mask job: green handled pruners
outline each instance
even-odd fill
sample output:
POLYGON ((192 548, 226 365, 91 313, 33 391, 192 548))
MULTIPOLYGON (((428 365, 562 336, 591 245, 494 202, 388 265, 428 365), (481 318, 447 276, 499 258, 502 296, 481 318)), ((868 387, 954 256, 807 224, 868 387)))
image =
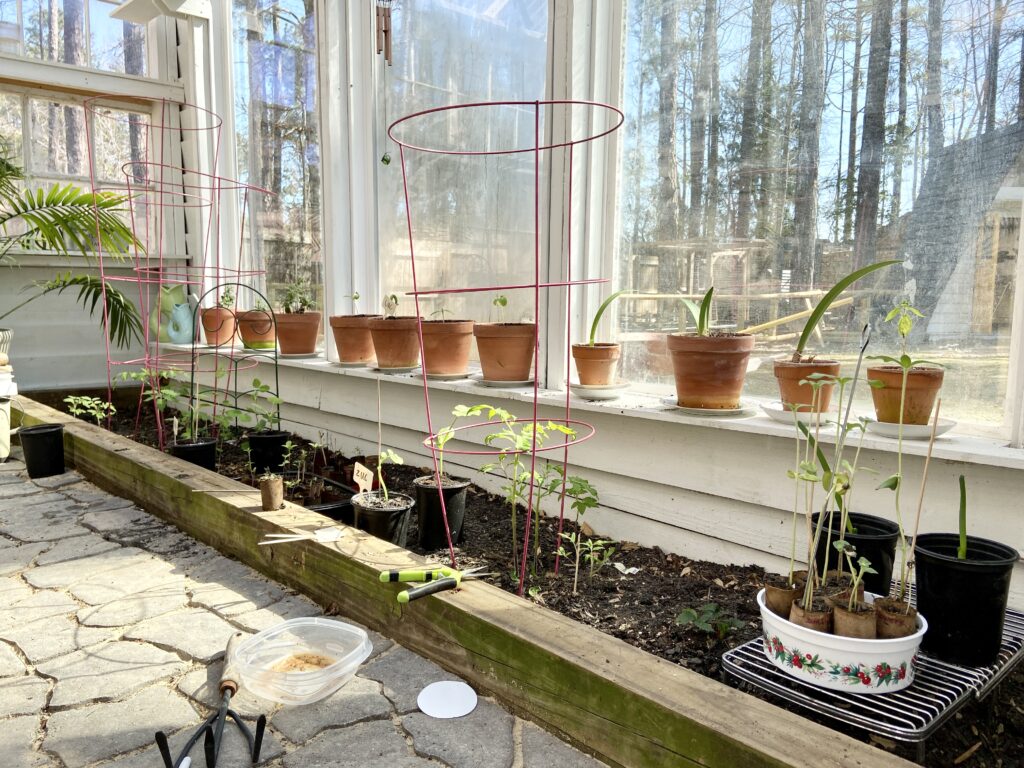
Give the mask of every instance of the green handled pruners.
POLYGON ((480 566, 465 571, 461 571, 447 566, 438 566, 421 570, 393 570, 380 573, 379 580, 384 583, 393 582, 423 582, 422 586, 415 587, 398 593, 397 598, 399 603, 405 604, 424 596, 455 588, 459 586, 464 579, 468 580, 482 578, 493 575, 492 573, 480 573, 484 567, 480 566))

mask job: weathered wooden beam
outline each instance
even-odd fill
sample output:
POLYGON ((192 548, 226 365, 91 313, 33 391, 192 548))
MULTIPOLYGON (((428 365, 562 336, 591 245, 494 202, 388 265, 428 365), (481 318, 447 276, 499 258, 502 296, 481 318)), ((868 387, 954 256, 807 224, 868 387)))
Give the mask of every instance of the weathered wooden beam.
POLYGON ((520 712, 614 765, 641 768, 784 766, 895 768, 912 764, 641 650, 485 583, 471 582, 456 592, 437 594, 403 607, 395 599, 396 588, 377 581, 380 570, 424 564, 422 557, 350 528, 339 541, 324 544, 308 541, 265 547, 255 545, 266 533, 308 530, 330 522, 320 515, 290 504, 280 511, 260 512, 257 495, 248 487, 23 398, 19 405, 24 423, 64 422, 66 458, 90 481, 137 504, 201 540, 317 600, 321 605, 373 628, 469 680, 520 712))

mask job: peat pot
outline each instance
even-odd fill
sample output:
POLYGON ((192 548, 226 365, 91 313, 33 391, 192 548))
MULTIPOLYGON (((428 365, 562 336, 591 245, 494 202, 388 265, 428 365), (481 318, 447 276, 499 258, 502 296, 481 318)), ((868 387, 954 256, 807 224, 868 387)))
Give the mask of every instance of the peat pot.
POLYGON ((331 316, 329 320, 340 362, 344 364, 371 364, 375 358, 373 343, 369 328, 369 320, 382 318, 378 315, 364 315, 331 316))
MULTIPOLYGON (((924 425, 929 423, 934 404, 943 382, 944 372, 942 368, 922 367, 912 367, 907 372, 907 382, 904 397, 903 424, 924 425)), ((882 386, 871 386, 871 392, 877 421, 898 424, 900 420, 900 405, 903 377, 903 370, 899 365, 871 366, 867 370, 867 380, 881 382, 882 386)))
POLYGON ((576 365, 579 383, 585 386, 604 386, 616 384, 617 378, 616 371, 621 353, 621 345, 613 343, 595 343, 594 345, 584 344, 572 344, 572 355, 576 365))
MULTIPOLYGON (((447 547, 448 541, 441 506, 441 501, 434 475, 425 475, 414 480, 418 518, 418 541, 420 546, 427 550, 434 550, 447 547)), ((451 531, 452 542, 457 545, 462 539, 466 499, 469 482, 447 479, 442 488, 448 524, 451 531)))
POLYGON ((749 357, 754 346, 754 336, 746 334, 715 334, 704 336, 689 334, 668 334, 667 339, 668 349, 671 355, 675 380, 678 406, 705 409, 734 409, 740 407, 740 399, 749 357))
POLYGON ((63 437, 63 424, 42 424, 40 425, 20 428, 18 434, 24 455, 24 460, 29 477, 33 479, 43 478, 64 473, 65 469, 63 437))
MULTIPOLYGON (((840 370, 840 362, 832 360, 810 361, 796 363, 782 359, 777 359, 772 362, 779 389, 783 407, 788 409, 791 404, 799 405, 802 412, 811 412, 814 391, 810 385, 799 383, 815 372, 838 377, 840 370)), ((830 403, 833 385, 828 384, 821 387, 815 412, 827 412, 830 403)))
POLYGON ((203 440, 184 440, 170 443, 169 452, 174 456, 212 471, 216 471, 216 441, 211 439, 203 440))
POLYGON ((379 491, 371 491, 352 495, 351 503, 354 511, 355 525, 358 529, 402 547, 406 546, 408 530, 412 510, 415 504, 413 499, 403 494, 390 493, 387 502, 379 491))
POLYGON ((318 311, 297 313, 282 313, 276 315, 277 329, 277 341, 282 355, 302 355, 315 353, 317 339, 322 317, 318 311))
POLYGON ((762 588, 756 597, 761 614, 764 650, 770 662, 791 676, 814 686, 832 690, 871 694, 890 693, 910 686, 916 671, 917 653, 929 623, 919 614, 917 618, 917 631, 908 637, 882 640, 845 637, 816 631, 799 626, 771 612, 765 602, 765 592, 762 588))
POLYGON ((934 618, 922 649, 944 661, 967 666, 985 666, 996 662, 1001 645, 1002 633, 1012 572, 1020 554, 1016 550, 1004 544, 973 536, 967 536, 967 559, 957 560, 959 535, 946 533, 927 533, 918 535, 915 550, 918 610, 934 618))
MULTIPOLYGON (((829 521, 827 513, 816 552, 816 561, 820 572, 827 550, 829 569, 837 568, 839 554, 832 544, 838 540, 845 540, 855 548, 858 555, 867 558, 877 574, 865 574, 863 581, 864 589, 868 592, 885 595, 889 593, 900 529, 894 522, 871 515, 859 513, 849 513, 849 517, 857 533, 844 532, 840 535, 841 514, 837 511, 833 513, 831 523, 831 535, 828 527, 829 521)), ((812 518, 812 526, 816 526, 819 513, 815 513, 812 518)))

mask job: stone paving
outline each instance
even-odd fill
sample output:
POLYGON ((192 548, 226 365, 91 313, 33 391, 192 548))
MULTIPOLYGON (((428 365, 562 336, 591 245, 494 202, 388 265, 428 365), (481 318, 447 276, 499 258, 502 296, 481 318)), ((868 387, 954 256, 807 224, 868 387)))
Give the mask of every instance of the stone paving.
MULTIPOLYGON (((152 740, 157 729, 167 731, 174 755, 215 704, 224 646, 233 631, 256 632, 289 618, 321 614, 317 605, 207 547, 127 502, 101 491, 74 472, 37 481, 29 480, 16 456, 0 466, 0 766, 40 768, 107 766, 114 768, 159 768, 163 764, 152 740)), ((241 690, 231 704, 252 725, 260 712, 270 719, 260 760, 272 768, 313 768, 346 764, 369 768, 598 768, 603 765, 484 697, 469 717, 437 721, 418 711, 415 698, 424 684, 458 677, 372 631, 373 653, 352 681, 329 698, 307 706, 281 707, 241 690)), ((229 723, 218 765, 233 768, 249 765, 243 738, 229 723)), ((201 745, 192 751, 193 765, 204 765, 201 745)))

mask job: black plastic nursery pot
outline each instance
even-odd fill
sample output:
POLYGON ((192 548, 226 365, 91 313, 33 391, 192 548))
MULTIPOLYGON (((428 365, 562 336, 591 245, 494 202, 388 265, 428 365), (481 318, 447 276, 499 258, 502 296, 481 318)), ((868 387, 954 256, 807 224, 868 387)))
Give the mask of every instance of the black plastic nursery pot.
POLYGON ((216 471, 216 452, 217 445, 215 440, 194 440, 190 441, 179 441, 170 444, 169 451, 174 456, 212 471, 216 471))
MULTIPOLYGON (((414 479, 418 525, 418 544, 427 551, 447 547, 448 543, 444 517, 434 475, 428 475, 414 479)), ((445 509, 453 543, 461 542, 462 538, 467 490, 470 484, 468 481, 450 481, 442 487, 445 509)))
MULTIPOLYGON (((322 493, 317 501, 304 500, 301 506, 348 525, 354 525, 354 515, 351 502, 353 492, 351 488, 343 484, 317 474, 306 474, 304 482, 307 487, 315 481, 321 481, 323 486, 322 493)), ((299 473, 293 472, 281 473, 287 484, 294 481, 299 473)))
MULTIPOLYGON (((837 511, 833 513, 830 532, 828 526, 829 521, 827 515, 816 552, 817 569, 820 573, 827 547, 829 568, 837 567, 839 553, 831 543, 838 540, 845 540, 855 548, 858 556, 867 558, 877 574, 865 574, 864 587, 866 591, 882 595, 889 595, 896 550, 899 539, 899 528, 896 523, 873 515, 852 512, 848 515, 857 533, 844 532, 840 535, 841 514, 837 511)), ((812 515, 812 525, 817 525, 818 513, 812 515)))
POLYGON ((959 535, 946 533, 927 533, 917 537, 915 560, 917 608, 929 621, 929 627, 921 646, 923 650, 943 661, 968 666, 986 666, 996 662, 1000 648, 1009 589, 1013 569, 1020 553, 1007 545, 974 536, 967 536, 967 560, 957 560, 959 535))
POLYGON ((284 445, 289 441, 289 433, 280 430, 249 433, 247 437, 250 450, 249 454, 255 473, 263 473, 269 471, 280 471, 283 462, 285 451, 284 445))
POLYGON ((63 430, 63 424, 43 424, 35 426, 21 428, 18 432, 29 477, 33 479, 43 478, 65 473, 63 430))
POLYGON ((367 505, 363 500, 369 496, 380 498, 379 492, 357 493, 352 497, 351 502, 354 511, 355 525, 358 529, 402 547, 406 547, 409 524, 415 501, 404 494, 394 493, 389 494, 389 499, 401 503, 402 507, 384 508, 367 505))

